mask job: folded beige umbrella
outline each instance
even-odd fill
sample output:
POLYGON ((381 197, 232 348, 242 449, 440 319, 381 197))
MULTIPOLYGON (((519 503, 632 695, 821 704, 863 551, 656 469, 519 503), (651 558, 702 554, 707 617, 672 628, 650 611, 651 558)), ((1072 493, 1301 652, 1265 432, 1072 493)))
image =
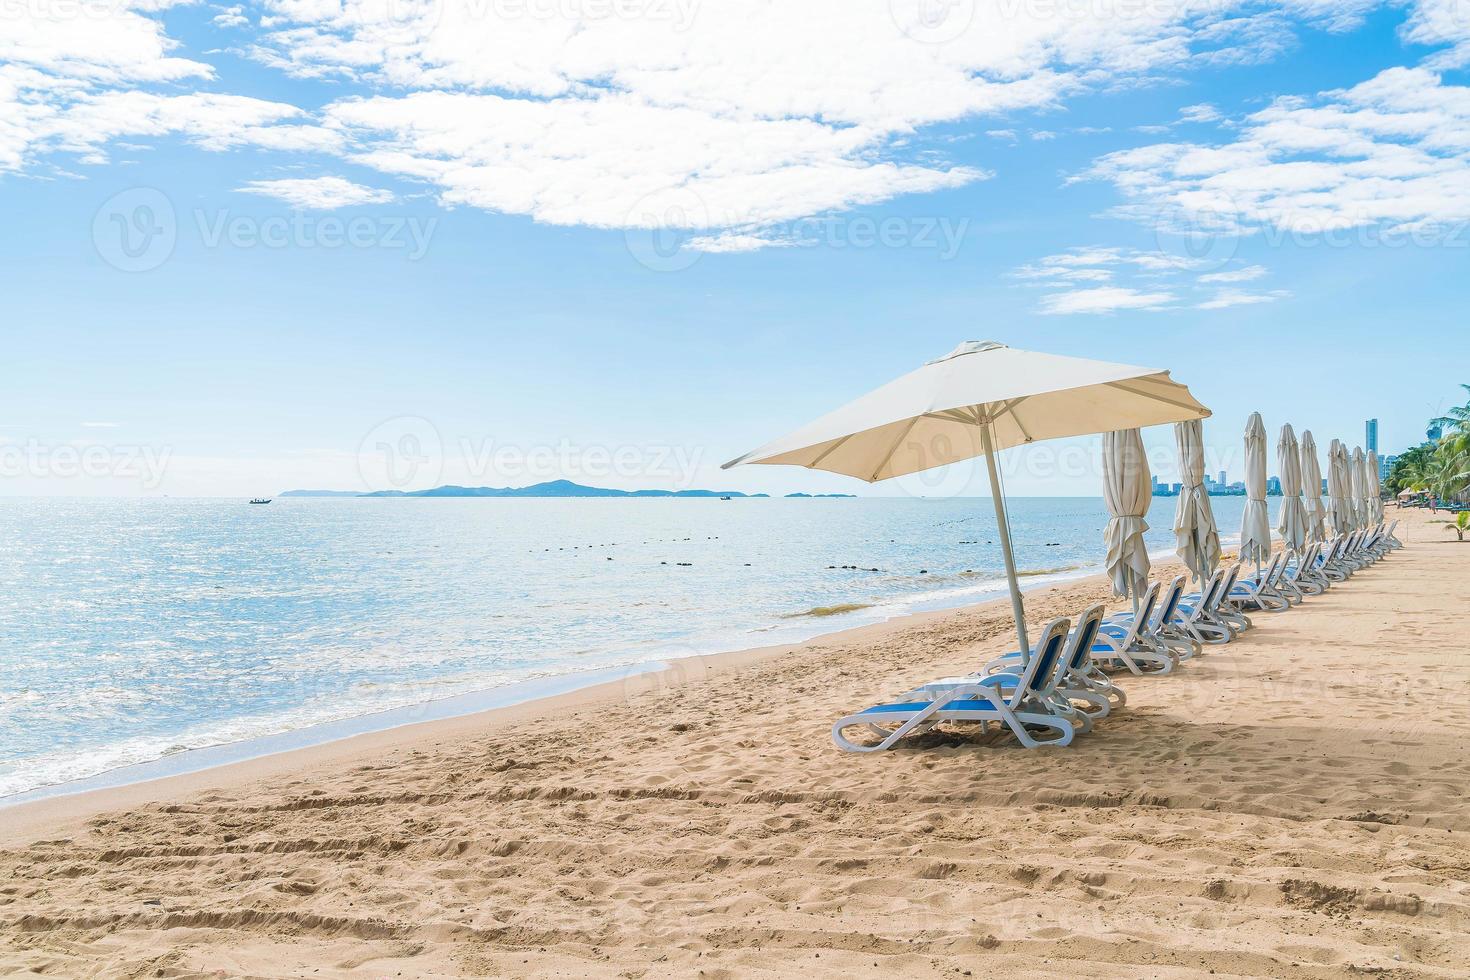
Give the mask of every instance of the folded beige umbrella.
POLYGON ((1152 482, 1140 431, 1134 428, 1108 432, 1103 435, 1103 474, 1104 496, 1110 518, 1104 534, 1107 549, 1106 568, 1116 595, 1132 598, 1135 612, 1147 586, 1151 565, 1144 538, 1149 526, 1145 519, 1151 502, 1152 482))
POLYGON ((1321 542, 1325 540, 1323 524, 1326 511, 1322 502, 1322 478, 1315 440, 1310 430, 1304 430, 1300 444, 1303 501, 1306 514, 1308 540, 1312 542, 1321 542))
POLYGON ((1306 542, 1308 534, 1308 518, 1302 495, 1301 455, 1296 437, 1290 424, 1284 424, 1281 428, 1277 446, 1278 467, 1282 498, 1277 529, 1288 549, 1300 552, 1306 542))
POLYGON ((1221 557, 1221 548, 1218 531, 1209 497, 1203 486, 1205 463, 1201 420, 1179 422, 1175 427, 1181 482, 1174 525, 1177 554, 1200 582, 1201 587, 1213 572, 1221 557))
POLYGON ((992 342, 966 342, 950 352, 789 434, 723 465, 788 464, 835 472, 874 482, 985 455, 1021 651, 1028 651, 1023 609, 994 454, 1002 449, 1030 442, 1209 417, 1210 412, 1163 370, 1027 351, 992 342))
POLYGON ((1260 565, 1271 555, 1271 531, 1267 508, 1266 433, 1260 413, 1252 413, 1248 420, 1244 438, 1246 499, 1242 515, 1240 559, 1245 562, 1255 561, 1259 573, 1260 565))

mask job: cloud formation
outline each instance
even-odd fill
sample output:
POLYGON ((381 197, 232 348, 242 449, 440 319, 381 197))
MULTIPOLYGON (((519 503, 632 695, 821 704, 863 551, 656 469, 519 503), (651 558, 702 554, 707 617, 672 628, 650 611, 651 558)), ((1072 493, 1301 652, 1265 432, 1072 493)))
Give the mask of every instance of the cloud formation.
POLYGON ((389 203, 396 199, 392 192, 360 185, 336 176, 324 176, 315 178, 298 178, 251 181, 237 189, 241 192, 270 197, 284 202, 297 210, 331 210, 355 205, 389 203))

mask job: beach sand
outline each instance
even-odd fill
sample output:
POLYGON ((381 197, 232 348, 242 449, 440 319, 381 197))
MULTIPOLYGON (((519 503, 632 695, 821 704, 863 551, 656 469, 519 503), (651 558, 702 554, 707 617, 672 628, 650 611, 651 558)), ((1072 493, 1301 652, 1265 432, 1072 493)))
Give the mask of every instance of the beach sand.
MULTIPOLYGON (((686 661, 670 672, 514 709, 400 729, 188 776, 0 810, 0 974, 57 976, 842 976, 1206 976, 1470 976, 1470 657, 1463 618, 1470 605, 1470 548, 1420 512, 1392 512, 1409 546, 1293 612, 1256 615, 1257 629, 1161 678, 1123 678, 1130 705, 1069 748, 1027 751, 1005 736, 972 741, 932 734, 923 748, 860 756, 838 753, 827 734, 835 718, 935 676, 976 667, 1008 645, 1006 602, 868 627, 779 651, 686 661)), ((1107 596, 1096 578, 1033 594, 1027 601, 1033 624, 1107 596)))

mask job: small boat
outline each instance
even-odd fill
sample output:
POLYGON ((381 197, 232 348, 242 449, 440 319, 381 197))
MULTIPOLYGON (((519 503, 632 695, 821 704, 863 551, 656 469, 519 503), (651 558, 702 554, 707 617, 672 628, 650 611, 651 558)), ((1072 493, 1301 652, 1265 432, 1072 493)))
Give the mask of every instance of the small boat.
POLYGON ((722 496, 718 499, 725 501, 729 501, 732 500, 732 496, 722 496))
POLYGON ((272 498, 253 498, 248 502, 253 505, 260 505, 269 504, 272 502, 272 498))

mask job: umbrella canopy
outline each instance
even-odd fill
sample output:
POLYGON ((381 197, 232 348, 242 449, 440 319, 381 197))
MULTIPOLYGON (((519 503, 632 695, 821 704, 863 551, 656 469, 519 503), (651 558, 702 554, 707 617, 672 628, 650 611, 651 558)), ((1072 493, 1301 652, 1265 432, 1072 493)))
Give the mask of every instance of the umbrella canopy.
POLYGON ((1260 413, 1252 413, 1248 420, 1245 432, 1245 482, 1247 498, 1243 509, 1240 556, 1242 561, 1264 562, 1271 552, 1271 533, 1266 501, 1267 489, 1266 460, 1266 434, 1260 413))
POLYGON ((1383 483, 1379 481, 1379 461, 1377 461, 1377 450, 1369 450, 1369 521, 1375 524, 1383 521, 1383 483))
POLYGON ((1220 541, 1209 497, 1202 486, 1205 467, 1201 420, 1190 420, 1176 424, 1175 432, 1182 486, 1178 497, 1174 526, 1176 537, 1176 551, 1186 566, 1202 582, 1212 574, 1221 556, 1220 541))
POLYGON ((1277 528, 1287 548, 1300 552, 1307 538, 1307 516, 1302 496, 1300 450, 1291 424, 1284 424, 1280 432, 1277 449, 1279 476, 1281 484, 1282 501, 1277 528))
POLYGON ((1346 464, 1346 452, 1340 440, 1333 439, 1329 447, 1328 460, 1328 487, 1327 520, 1334 533, 1340 535, 1348 532, 1351 528, 1351 511, 1348 499, 1350 489, 1346 464))
POLYGON ((1355 529, 1367 527, 1369 522, 1367 495, 1368 491, 1365 484, 1366 470, 1365 460, 1361 447, 1354 447, 1349 460, 1349 468, 1351 504, 1355 529))
POLYGON ((1300 453, 1302 487, 1307 524, 1308 540, 1319 543, 1325 539, 1323 523, 1326 512, 1322 500, 1322 476, 1314 438, 1310 430, 1304 430, 1301 440, 1300 453))
POLYGON ((1106 567, 1116 595, 1138 599, 1146 589, 1151 565, 1143 536, 1148 528, 1145 518, 1152 498, 1152 482, 1140 431, 1134 428, 1104 433, 1102 454, 1104 495, 1110 518, 1104 534, 1107 548, 1106 567))
POLYGON ((1407 499, 1422 494, 1423 491, 1405 488, 1398 493, 1397 497, 1401 499, 1407 499))
POLYGON ((994 453, 1001 449, 1034 441, 1208 417, 1209 411, 1163 370, 1026 351, 991 342, 965 342, 945 356, 920 367, 793 432, 725 464, 789 464, 841 473, 872 482, 985 455, 1021 651, 1028 651, 1023 610, 994 453))

